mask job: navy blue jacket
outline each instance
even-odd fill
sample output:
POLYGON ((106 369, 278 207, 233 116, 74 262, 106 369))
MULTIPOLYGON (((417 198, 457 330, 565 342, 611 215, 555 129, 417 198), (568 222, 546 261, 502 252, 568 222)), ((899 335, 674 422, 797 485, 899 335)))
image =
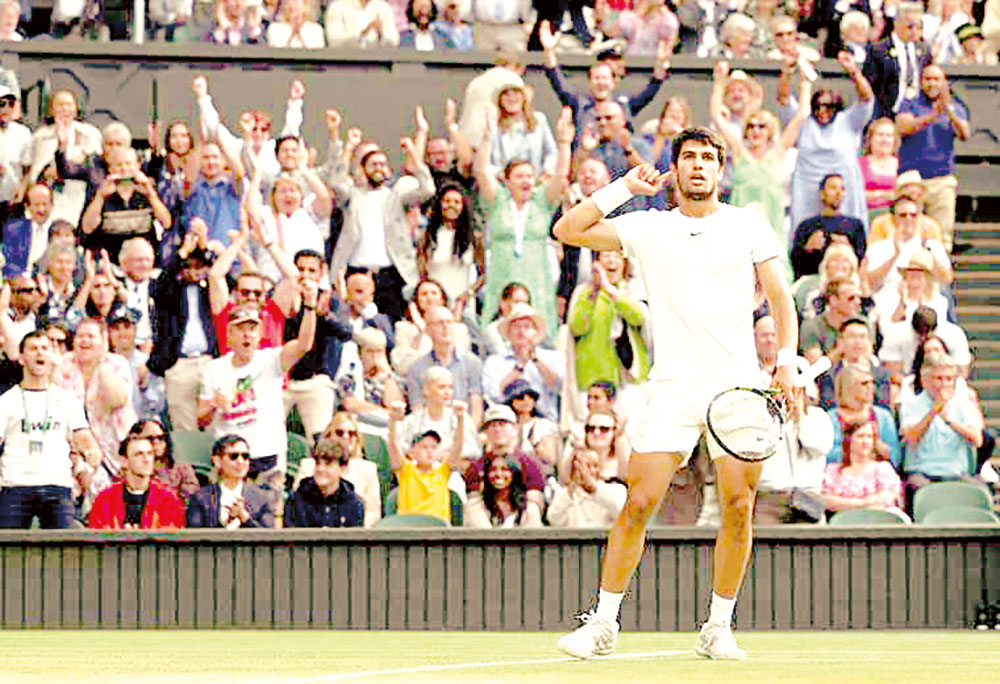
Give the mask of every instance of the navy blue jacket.
MULTIPOLYGON (((163 271, 158 279, 151 285, 150 292, 155 308, 152 316, 154 347, 148 363, 149 370, 157 375, 163 376, 177 361, 180 355, 181 344, 189 314, 187 297, 184 292, 188 284, 181 279, 179 258, 175 255, 173 260, 163 271)), ((213 356, 219 356, 218 346, 211 314, 211 308, 207 286, 199 287, 199 311, 202 327, 209 346, 208 353, 213 356)))
POLYGON ((289 502, 289 515, 285 515, 288 526, 301 527, 359 527, 363 525, 364 511, 363 504, 355 493, 353 484, 342 479, 336 492, 329 496, 324 496, 313 478, 309 477, 303 480, 289 502))
MULTIPOLYGON (((220 515, 220 487, 217 483, 204 486, 188 500, 186 519, 187 527, 221 528, 220 515)), ((274 511, 272 503, 275 497, 274 492, 244 482, 242 489, 242 495, 251 517, 249 521, 240 526, 247 528, 274 528, 274 511)))

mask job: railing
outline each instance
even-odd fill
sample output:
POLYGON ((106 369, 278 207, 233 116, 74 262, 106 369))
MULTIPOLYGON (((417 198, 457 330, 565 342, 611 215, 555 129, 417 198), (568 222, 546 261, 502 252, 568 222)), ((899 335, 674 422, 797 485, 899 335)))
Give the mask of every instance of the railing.
MULTIPOLYGON (((397 529, 385 530, 182 531, 170 534, 0 531, 0 626, 7 628, 216 628, 561 630, 574 612, 590 605, 598 585, 600 556, 607 532, 596 530, 530 530, 397 529)), ((754 561, 736 608, 740 629, 964 628, 978 600, 1000 600, 1000 530, 993 528, 822 528, 791 526, 758 530, 754 561)), ((623 606, 622 625, 627 630, 692 630, 707 617, 714 532, 700 528, 656 528, 649 533, 649 547, 623 606)))

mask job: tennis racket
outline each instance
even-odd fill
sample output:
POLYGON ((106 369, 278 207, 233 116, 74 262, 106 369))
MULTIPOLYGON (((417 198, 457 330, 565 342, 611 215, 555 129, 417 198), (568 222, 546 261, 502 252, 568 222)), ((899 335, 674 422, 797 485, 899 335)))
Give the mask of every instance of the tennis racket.
POLYGON ((711 436, 725 452, 743 461, 752 462, 762 461, 773 455, 781 439, 785 420, 785 409, 780 390, 774 389, 767 390, 743 387, 735 387, 720 392, 710 401, 706 414, 706 422, 711 436))

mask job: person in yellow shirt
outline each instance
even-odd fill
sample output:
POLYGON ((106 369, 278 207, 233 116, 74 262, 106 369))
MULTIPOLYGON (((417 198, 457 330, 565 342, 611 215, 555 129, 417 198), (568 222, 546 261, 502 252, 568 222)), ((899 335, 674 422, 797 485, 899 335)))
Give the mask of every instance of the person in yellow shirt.
MULTIPOLYGON (((917 170, 909 170, 899 175, 896 182, 895 201, 905 198, 909 199, 916 203, 920 210, 917 220, 919 233, 923 242, 929 239, 942 241, 942 227, 936 219, 924 213, 924 188, 922 178, 917 170)), ((894 206, 890 211, 877 217, 872 221, 867 240, 868 246, 882 239, 890 239, 896 234, 896 220, 894 206)))
MULTIPOLYGON (((452 448, 446 454, 441 445, 441 436, 436 430, 428 429, 416 435, 405 454, 401 451, 397 436, 397 424, 403 411, 402 402, 395 402, 390 412, 388 449, 391 467, 399 482, 397 505, 397 514, 433 516, 451 523, 449 480, 453 471, 460 471, 462 464, 462 440, 455 440, 452 448)), ((462 434, 465 408, 461 405, 456 407, 459 422, 458 433, 462 434)))

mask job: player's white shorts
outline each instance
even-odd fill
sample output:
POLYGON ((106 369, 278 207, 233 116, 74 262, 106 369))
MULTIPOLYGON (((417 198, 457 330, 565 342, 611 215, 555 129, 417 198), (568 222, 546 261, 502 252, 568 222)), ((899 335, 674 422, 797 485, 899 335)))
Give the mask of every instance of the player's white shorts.
POLYGON ((706 421, 707 408, 712 399, 720 392, 731 387, 733 383, 680 380, 650 380, 639 386, 644 394, 643 400, 635 403, 635 413, 630 416, 629 425, 631 429, 628 435, 633 451, 641 453, 658 452, 681 453, 685 455, 684 464, 689 459, 702 434, 706 435, 710 458, 714 460, 726 453, 708 433, 706 421))

